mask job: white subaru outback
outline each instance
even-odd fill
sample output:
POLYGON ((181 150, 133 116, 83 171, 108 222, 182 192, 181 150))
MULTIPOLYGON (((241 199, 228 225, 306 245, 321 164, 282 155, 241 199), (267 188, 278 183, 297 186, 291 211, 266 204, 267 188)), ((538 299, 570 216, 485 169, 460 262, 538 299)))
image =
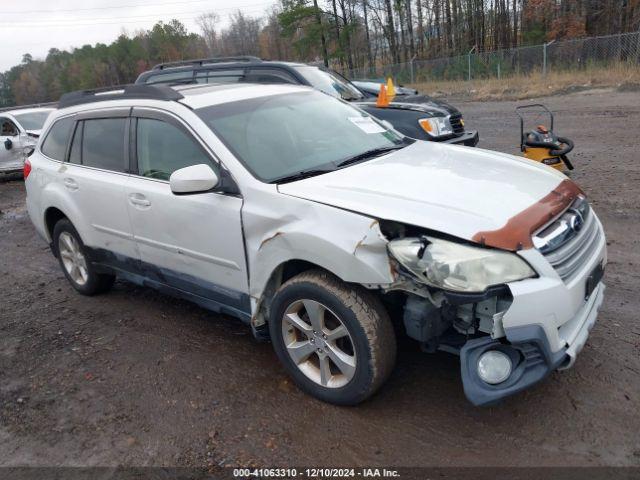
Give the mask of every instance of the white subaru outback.
POLYGON ((552 169, 517 157, 470 148, 410 140, 355 107, 305 86, 230 84, 174 87, 138 85, 114 91, 85 91, 65 95, 45 126, 45 133, 25 169, 28 211, 38 233, 47 240, 72 286, 85 296, 107 291, 117 277, 190 300, 210 310, 232 315, 249 324, 257 338, 270 338, 279 359, 300 388, 322 400, 338 404, 353 404, 363 401, 382 385, 394 366, 397 333, 416 339, 426 351, 445 350, 459 355, 465 395, 476 405, 488 404, 529 387, 553 371, 570 367, 584 344, 603 300, 606 247, 602 226, 577 185, 552 169))

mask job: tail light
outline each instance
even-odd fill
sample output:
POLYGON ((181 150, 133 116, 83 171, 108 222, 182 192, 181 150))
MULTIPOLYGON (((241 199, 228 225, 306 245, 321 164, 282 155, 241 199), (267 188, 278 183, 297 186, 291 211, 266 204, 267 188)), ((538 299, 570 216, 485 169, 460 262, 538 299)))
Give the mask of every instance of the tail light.
POLYGON ((23 171, 23 175, 24 179, 28 179, 27 178, 31 172, 32 167, 29 159, 26 159, 24 163, 23 171))

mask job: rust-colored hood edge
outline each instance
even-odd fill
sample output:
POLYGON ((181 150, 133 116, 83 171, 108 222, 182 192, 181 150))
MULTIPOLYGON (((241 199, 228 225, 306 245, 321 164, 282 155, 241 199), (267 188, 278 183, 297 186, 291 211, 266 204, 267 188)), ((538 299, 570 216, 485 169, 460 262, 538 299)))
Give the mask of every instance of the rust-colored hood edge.
POLYGON ((497 230, 477 232, 471 239, 483 245, 514 251, 531 248, 533 247, 532 234, 563 211, 575 200, 577 196, 584 193, 579 186, 569 179, 565 179, 547 195, 529 207, 510 218, 504 226, 497 230))

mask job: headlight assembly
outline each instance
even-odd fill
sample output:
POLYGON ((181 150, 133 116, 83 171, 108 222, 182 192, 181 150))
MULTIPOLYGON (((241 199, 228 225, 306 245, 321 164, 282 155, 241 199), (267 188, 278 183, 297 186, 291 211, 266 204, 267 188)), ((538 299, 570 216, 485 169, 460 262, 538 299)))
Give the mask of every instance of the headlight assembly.
POLYGON ((515 254, 500 250, 481 248, 427 236, 415 237, 393 240, 388 245, 389 253, 420 281, 434 287, 457 292, 483 292, 487 287, 532 277, 536 274, 525 261, 515 254))
POLYGON ((433 117, 429 118, 423 118, 418 120, 419 124, 423 130, 433 137, 438 137, 443 136, 450 135, 454 133, 449 120, 445 117, 433 117))

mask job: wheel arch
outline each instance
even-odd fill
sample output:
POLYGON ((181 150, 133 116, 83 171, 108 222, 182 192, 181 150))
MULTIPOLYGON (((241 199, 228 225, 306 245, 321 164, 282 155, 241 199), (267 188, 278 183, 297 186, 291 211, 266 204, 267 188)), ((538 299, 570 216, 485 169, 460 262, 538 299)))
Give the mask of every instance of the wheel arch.
POLYGON ((299 274, 311 270, 323 270, 332 273, 329 269, 310 261, 297 258, 292 258, 282 262, 273 269, 264 286, 262 293, 259 297, 251 297, 251 300, 254 305, 251 322, 254 327, 265 326, 268 322, 270 305, 275 294, 282 284, 299 274))
POLYGON ((54 182, 50 182, 42 190, 40 204, 41 205, 42 219, 46 239, 50 244, 53 240, 52 235, 55 223, 62 218, 66 218, 71 222, 78 232, 83 242, 87 240, 87 229, 83 222, 81 221, 84 217, 80 209, 74 201, 69 197, 69 193, 60 185, 54 182))
POLYGON ((57 222, 68 217, 63 211, 56 207, 51 206, 46 209, 44 213, 44 220, 46 232, 50 241, 53 241, 53 231, 57 222))

